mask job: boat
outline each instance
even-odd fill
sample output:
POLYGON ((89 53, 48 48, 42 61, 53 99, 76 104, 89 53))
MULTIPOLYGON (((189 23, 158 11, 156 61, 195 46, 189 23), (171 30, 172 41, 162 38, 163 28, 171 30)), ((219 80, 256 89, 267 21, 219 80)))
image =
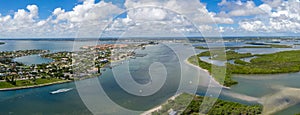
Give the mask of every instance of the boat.
POLYGON ((55 91, 50 92, 50 94, 55 94, 60 93, 67 92, 73 89, 74 88, 62 88, 64 89, 59 89, 55 91))
POLYGON ((148 55, 146 54, 136 54, 133 56, 138 57, 143 57, 148 55))

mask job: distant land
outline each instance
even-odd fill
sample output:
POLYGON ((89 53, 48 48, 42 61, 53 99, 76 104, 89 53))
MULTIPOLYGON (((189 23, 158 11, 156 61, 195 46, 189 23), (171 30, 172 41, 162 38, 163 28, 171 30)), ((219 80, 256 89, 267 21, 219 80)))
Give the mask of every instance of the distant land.
MULTIPOLYGON (((40 41, 78 41, 92 41, 97 40, 97 39, 106 41, 107 40, 138 40, 142 39, 149 40, 181 40, 186 38, 192 41, 194 40, 199 41, 203 41, 206 39, 214 39, 218 38, 219 39, 220 37, 125 37, 120 38, 116 37, 107 37, 103 38, 0 38, 0 40, 21 40, 40 41)), ((221 38, 225 40, 266 40, 270 39, 287 40, 291 39, 296 40, 300 40, 300 36, 243 36, 239 37, 235 36, 236 37, 222 37, 221 38)))

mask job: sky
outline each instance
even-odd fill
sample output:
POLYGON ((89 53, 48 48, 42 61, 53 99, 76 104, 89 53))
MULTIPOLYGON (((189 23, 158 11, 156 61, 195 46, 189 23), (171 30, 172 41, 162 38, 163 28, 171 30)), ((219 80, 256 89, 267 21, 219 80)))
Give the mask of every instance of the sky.
POLYGON ((0 38, 65 38, 82 37, 84 38, 108 36, 116 37, 121 36, 213 36, 300 36, 300 0, 0 0, 0 38))

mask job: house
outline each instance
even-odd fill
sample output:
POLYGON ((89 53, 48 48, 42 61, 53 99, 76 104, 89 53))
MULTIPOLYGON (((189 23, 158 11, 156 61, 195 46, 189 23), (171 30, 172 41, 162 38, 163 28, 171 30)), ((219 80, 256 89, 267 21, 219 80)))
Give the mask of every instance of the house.
POLYGON ((100 63, 105 63, 109 62, 108 59, 105 58, 105 59, 100 60, 100 63))
POLYGON ((169 115, 177 115, 177 111, 175 111, 172 109, 171 109, 168 111, 169 115))

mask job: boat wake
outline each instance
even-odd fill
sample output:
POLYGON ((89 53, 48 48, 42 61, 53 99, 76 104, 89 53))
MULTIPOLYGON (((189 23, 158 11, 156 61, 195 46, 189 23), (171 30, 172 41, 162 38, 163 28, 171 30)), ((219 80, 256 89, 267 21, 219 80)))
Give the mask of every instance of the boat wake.
POLYGON ((53 91, 51 91, 50 94, 56 94, 70 91, 74 88, 62 88, 64 89, 60 89, 53 91))

